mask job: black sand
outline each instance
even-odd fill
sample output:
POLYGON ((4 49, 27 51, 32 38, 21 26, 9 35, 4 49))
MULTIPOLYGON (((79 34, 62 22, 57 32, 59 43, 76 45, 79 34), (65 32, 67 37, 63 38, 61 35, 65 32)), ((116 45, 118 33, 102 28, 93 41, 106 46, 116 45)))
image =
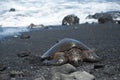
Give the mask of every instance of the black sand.
MULTIPOLYGON (((59 40, 63 39, 64 38, 73 38, 78 40, 82 42, 91 48, 95 48, 97 49, 96 53, 103 59, 101 62, 95 63, 88 63, 82 62, 79 67, 76 68, 81 71, 85 71, 89 72, 95 76, 96 78, 96 80, 120 80, 120 37, 120 25, 118 24, 82 24, 80 25, 74 26, 57 29, 47 29, 29 32, 24 34, 32 36, 29 38, 31 39, 20 39, 20 37, 7 39, 8 40, 2 41, 0 43, 0 62, 6 65, 6 69, 2 71, 0 71, 0 75, 5 76, 3 75, 4 73, 6 77, 9 72, 11 71, 26 71, 28 72, 26 76, 22 78, 18 77, 19 78, 15 80, 24 80, 22 79, 29 80, 33 80, 37 77, 43 76, 47 79, 50 80, 51 76, 50 72, 52 67, 57 67, 55 66, 42 66, 40 62, 39 63, 40 58, 39 57, 45 52, 53 45, 59 40), (28 50, 31 52, 31 56, 21 58, 16 55, 22 51, 24 51, 28 50), (105 67, 96 69, 94 69, 94 64, 101 64, 105 65, 105 67)), ((13 76, 9 76, 15 78, 14 74, 13 76)))

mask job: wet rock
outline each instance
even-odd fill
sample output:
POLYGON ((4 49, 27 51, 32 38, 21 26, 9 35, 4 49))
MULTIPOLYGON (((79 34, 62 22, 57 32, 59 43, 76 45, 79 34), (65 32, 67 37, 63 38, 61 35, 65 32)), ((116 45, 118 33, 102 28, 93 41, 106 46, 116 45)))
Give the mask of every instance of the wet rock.
POLYGON ((25 57, 30 56, 31 52, 27 50, 28 51, 23 51, 19 53, 17 53, 17 56, 20 57, 25 57))
POLYGON ((68 74, 66 73, 71 73, 76 71, 76 69, 73 65, 69 64, 65 64, 65 65, 54 67, 56 68, 53 68, 54 73, 58 72, 68 74))
POLYGON ((79 24, 79 19, 76 15, 72 14, 70 15, 68 15, 64 17, 62 21, 62 25, 72 25, 79 24))
POLYGON ((112 23, 110 22, 114 23, 113 16, 112 14, 105 12, 107 13, 97 13, 93 15, 88 15, 87 18, 92 19, 97 19, 99 21, 97 22, 101 24, 106 23, 110 23, 108 22, 112 23))
POLYGON ((94 69, 103 68, 104 68, 105 65, 103 64, 95 64, 94 67, 94 69))
POLYGON ((0 64, 0 71, 2 71, 6 70, 7 66, 5 64, 1 63, 0 64))
POLYGON ((113 22, 113 19, 111 15, 104 15, 98 18, 98 22, 101 24, 111 22, 113 22))
POLYGON ((41 28, 46 27, 42 24, 39 24, 37 25, 33 23, 32 23, 27 27, 30 29, 37 28, 41 28))
POLYGON ((14 8, 12 8, 8 11, 11 12, 15 12, 17 10, 14 8))
POLYGON ((31 36, 27 35, 22 35, 21 34, 20 39, 30 39, 31 36))

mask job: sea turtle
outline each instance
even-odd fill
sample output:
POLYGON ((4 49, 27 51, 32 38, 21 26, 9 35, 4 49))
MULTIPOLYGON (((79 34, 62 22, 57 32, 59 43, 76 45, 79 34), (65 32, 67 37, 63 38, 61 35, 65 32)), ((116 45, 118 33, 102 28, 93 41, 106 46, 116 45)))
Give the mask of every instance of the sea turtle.
POLYGON ((66 63, 70 63, 75 66, 76 66, 80 65, 78 63, 78 61, 84 61, 95 62, 100 61, 100 58, 93 52, 95 51, 91 49, 81 42, 77 40, 70 38, 65 38, 61 40, 52 47, 46 52, 41 56, 41 61, 42 59, 43 64, 48 65, 60 65, 66 63))

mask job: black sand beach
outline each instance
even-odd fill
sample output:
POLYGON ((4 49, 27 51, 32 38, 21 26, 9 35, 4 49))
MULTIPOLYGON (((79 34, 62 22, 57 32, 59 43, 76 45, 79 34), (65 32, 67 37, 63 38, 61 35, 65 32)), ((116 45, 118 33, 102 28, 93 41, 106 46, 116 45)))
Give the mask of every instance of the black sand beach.
POLYGON ((59 67, 57 66, 45 66, 41 65, 40 58, 41 55, 45 53, 48 49, 60 40, 64 38, 71 38, 76 39, 82 42, 88 46, 88 47, 97 49, 96 54, 103 59, 100 62, 96 63, 91 63, 81 62, 79 67, 77 67, 77 70, 80 71, 86 71, 94 75, 96 79, 97 80, 120 80, 120 61, 119 63, 120 57, 120 25, 118 24, 112 24, 108 23, 110 24, 82 24, 74 26, 67 26, 64 28, 53 29, 46 29, 28 32, 22 34, 28 35, 31 37, 28 39, 22 39, 19 37, 15 38, 13 37, 6 40, 0 42, 0 63, 1 65, 5 65, 4 69, 1 69, 0 72, 0 80, 13 80, 11 79, 18 80, 34 80, 39 77, 43 77, 42 76, 47 80, 51 80, 51 70, 55 67, 59 67), (30 52, 30 56, 24 57, 20 57, 16 55, 22 52, 23 51, 28 51, 30 52), (26 72, 26 75, 22 76, 16 76, 12 74, 13 71, 19 72, 21 71, 26 72), (104 67, 96 69, 94 69, 94 65, 97 64, 101 64, 105 65, 104 67), (8 74, 10 74, 11 72, 11 75, 8 74))

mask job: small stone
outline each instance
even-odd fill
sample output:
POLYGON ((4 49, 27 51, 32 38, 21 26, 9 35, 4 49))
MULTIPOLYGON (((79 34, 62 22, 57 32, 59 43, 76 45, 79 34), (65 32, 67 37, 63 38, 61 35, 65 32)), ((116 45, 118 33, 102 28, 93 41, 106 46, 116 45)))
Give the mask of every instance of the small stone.
POLYGON ((31 36, 27 35, 22 35, 21 34, 20 39, 30 39, 31 36))
POLYGON ((95 64, 94 67, 94 69, 102 68, 106 65, 102 64, 95 64))
POLYGON ((31 52, 27 50, 28 51, 23 51, 17 54, 18 57, 25 57, 30 56, 31 52))

